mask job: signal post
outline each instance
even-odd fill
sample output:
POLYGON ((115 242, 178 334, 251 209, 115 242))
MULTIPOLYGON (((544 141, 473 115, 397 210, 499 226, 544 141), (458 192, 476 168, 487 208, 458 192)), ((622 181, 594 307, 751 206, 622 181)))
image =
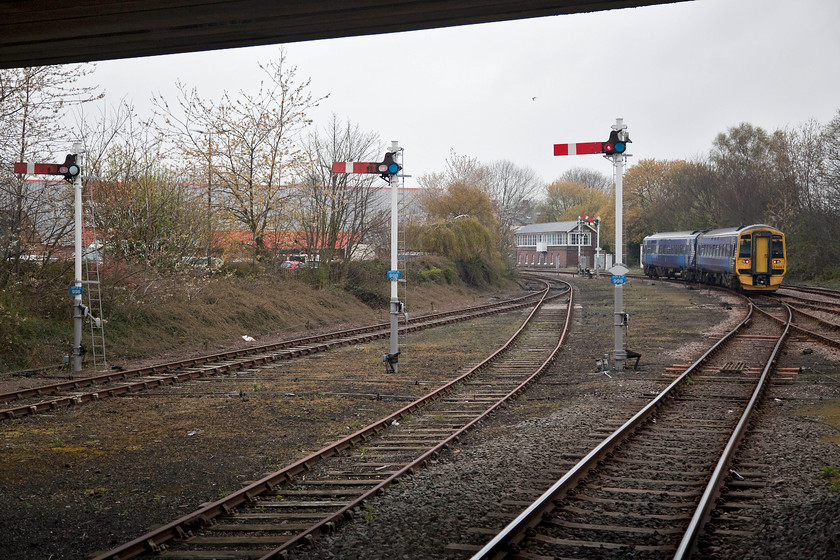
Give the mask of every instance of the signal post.
POLYGON ((616 264, 610 269, 611 275, 611 283, 615 286, 614 297, 614 336, 615 340, 613 356, 615 370, 623 371, 628 354, 624 348, 624 330, 627 324, 627 315, 623 309, 623 288, 628 270, 623 263, 623 180, 627 143, 631 142, 622 118, 617 118, 607 141, 563 144, 554 144, 554 156, 572 155, 603 154, 606 159, 612 159, 615 168, 616 204, 616 264))
POLYGON ((378 163, 368 162, 334 162, 332 166, 332 173, 355 173, 378 174, 390 184, 391 196, 391 261, 387 276, 390 282, 390 342, 389 353, 383 355, 382 359, 386 366, 389 373, 398 373, 399 348, 398 337, 398 321, 400 313, 405 313, 404 305, 398 298, 398 285, 401 275, 398 263, 398 190, 402 177, 399 172, 403 167, 396 162, 397 157, 402 151, 397 141, 392 141, 391 151, 386 152, 383 161, 378 163))
POLYGON ((18 162, 14 163, 14 173, 41 175, 62 175, 66 181, 72 184, 74 189, 74 214, 75 236, 74 285, 69 288, 70 295, 74 297, 73 310, 74 330, 72 367, 74 372, 82 371, 82 331, 84 318, 90 315, 87 307, 82 304, 83 287, 82 274, 82 259, 84 251, 82 240, 82 186, 80 172, 80 167, 77 162, 77 156, 82 150, 81 145, 77 143, 72 147, 76 153, 67 155, 63 164, 47 164, 18 162))

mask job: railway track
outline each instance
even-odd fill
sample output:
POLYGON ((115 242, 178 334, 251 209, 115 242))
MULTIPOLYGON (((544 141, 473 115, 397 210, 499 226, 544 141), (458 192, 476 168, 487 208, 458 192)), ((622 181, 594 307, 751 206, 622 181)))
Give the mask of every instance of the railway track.
POLYGON ((802 300, 809 300, 819 299, 812 296, 824 298, 835 303, 840 304, 840 293, 836 290, 825 288, 798 286, 794 286, 782 285, 776 293, 779 295, 793 297, 802 300))
POLYGON ((115 549, 99 555, 97 559, 155 558, 182 559, 283 558, 296 546, 310 542, 319 534, 331 531, 337 524, 354 516, 364 516, 365 501, 428 462, 497 409, 526 389, 555 359, 569 327, 573 305, 571 288, 563 283, 565 301, 556 302, 559 290, 550 290, 546 281, 541 299, 516 333, 496 352, 470 371, 411 404, 355 433, 287 467, 115 549))
POLYGON ((789 306, 793 313, 793 321, 791 328, 798 335, 833 348, 840 348, 840 301, 840 293, 832 290, 809 288, 792 287, 781 290, 777 298, 769 298, 774 302, 783 301, 789 306))
POLYGON ((790 312, 780 305, 762 310, 752 303, 747 317, 639 412, 601 442, 482 547, 453 543, 449 550, 474 553, 472 560, 507 558, 539 559, 558 558, 687 558, 695 547, 722 494, 735 499, 751 482, 732 468, 735 454, 774 371, 774 365, 789 328, 790 312))
MULTIPOLYGON (((368 342, 390 336, 390 323, 374 325, 297 338, 272 344, 256 346, 129 370, 79 377, 0 394, 0 419, 13 419, 72 406, 76 406, 106 398, 127 395, 154 388, 187 382, 194 379, 237 371, 324 351, 337 347, 368 342)), ((517 298, 453 311, 436 313, 418 317, 399 328, 402 334, 533 306, 543 294, 539 291, 517 298)))

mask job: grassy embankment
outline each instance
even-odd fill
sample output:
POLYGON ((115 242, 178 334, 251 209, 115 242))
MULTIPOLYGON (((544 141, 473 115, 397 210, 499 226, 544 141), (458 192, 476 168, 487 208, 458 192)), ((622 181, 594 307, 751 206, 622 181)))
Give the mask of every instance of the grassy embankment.
MULTIPOLYGON (((210 276, 198 271, 164 275, 133 275, 115 283, 109 282, 107 274, 103 276, 103 302, 108 363, 124 365, 132 360, 169 354, 206 353, 243 343, 242 337, 288 336, 314 330, 329 330, 342 323, 370 323, 388 320, 389 283, 385 276, 385 263, 370 263, 355 269, 343 285, 319 289, 317 271, 307 269, 275 274, 250 271, 230 270, 210 276)), ((48 281, 32 277, 0 291, 0 372, 60 365, 72 349, 72 299, 67 290, 71 280, 66 273, 48 281)), ((460 279, 452 266, 436 260, 409 264, 409 280, 399 288, 409 310, 414 314, 451 306, 461 306, 514 285, 508 279, 486 287, 469 286, 460 279)))

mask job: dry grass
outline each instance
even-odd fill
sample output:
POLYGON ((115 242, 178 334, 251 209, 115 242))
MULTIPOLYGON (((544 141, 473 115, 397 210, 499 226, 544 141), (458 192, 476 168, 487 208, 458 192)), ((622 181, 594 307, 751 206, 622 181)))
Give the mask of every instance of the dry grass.
MULTIPOLYGON (((260 340, 288 338, 313 332, 337 329, 346 324, 369 324, 389 320, 386 304, 372 308, 339 288, 316 289, 292 276, 228 277, 218 278, 180 276, 159 278, 108 289, 104 295, 106 348, 109 365, 131 367, 133 362, 153 358, 157 361, 173 358, 216 352, 244 344, 242 337, 246 335, 260 340)), ((72 350, 72 317, 51 319, 53 327, 49 332, 20 333, 21 343, 4 355, 0 354, 0 368, 13 370, 58 365, 72 350)), ((510 286, 489 291, 429 282, 409 285, 407 293, 400 293, 411 313, 415 314, 467 305, 469 301, 482 302, 499 291, 516 289, 510 286)), ((375 288, 387 302, 390 285, 383 279, 375 288)), ((85 367, 92 367, 92 359, 86 358, 85 367)))

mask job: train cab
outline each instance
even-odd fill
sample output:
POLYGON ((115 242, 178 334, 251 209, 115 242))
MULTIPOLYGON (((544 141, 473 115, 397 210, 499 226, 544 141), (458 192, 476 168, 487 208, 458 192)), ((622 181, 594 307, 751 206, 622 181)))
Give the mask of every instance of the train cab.
POLYGON ((780 287, 786 271, 786 250, 784 233, 769 225, 757 224, 753 225, 701 231, 665 232, 647 236, 643 239, 641 260, 645 274, 651 277, 663 277, 680 278, 687 281, 720 286, 749 293, 774 292, 780 287))
POLYGON ((775 228, 763 225, 749 226, 738 233, 738 250, 735 264, 736 272, 743 290, 748 291, 775 291, 780 285, 786 270, 786 257, 785 238, 783 233, 775 228))
POLYGON ((785 273, 785 247, 784 234, 774 227, 762 224, 706 231, 699 236, 697 244, 697 267, 700 281, 705 283, 724 286, 749 293, 772 292, 778 289, 785 273))

